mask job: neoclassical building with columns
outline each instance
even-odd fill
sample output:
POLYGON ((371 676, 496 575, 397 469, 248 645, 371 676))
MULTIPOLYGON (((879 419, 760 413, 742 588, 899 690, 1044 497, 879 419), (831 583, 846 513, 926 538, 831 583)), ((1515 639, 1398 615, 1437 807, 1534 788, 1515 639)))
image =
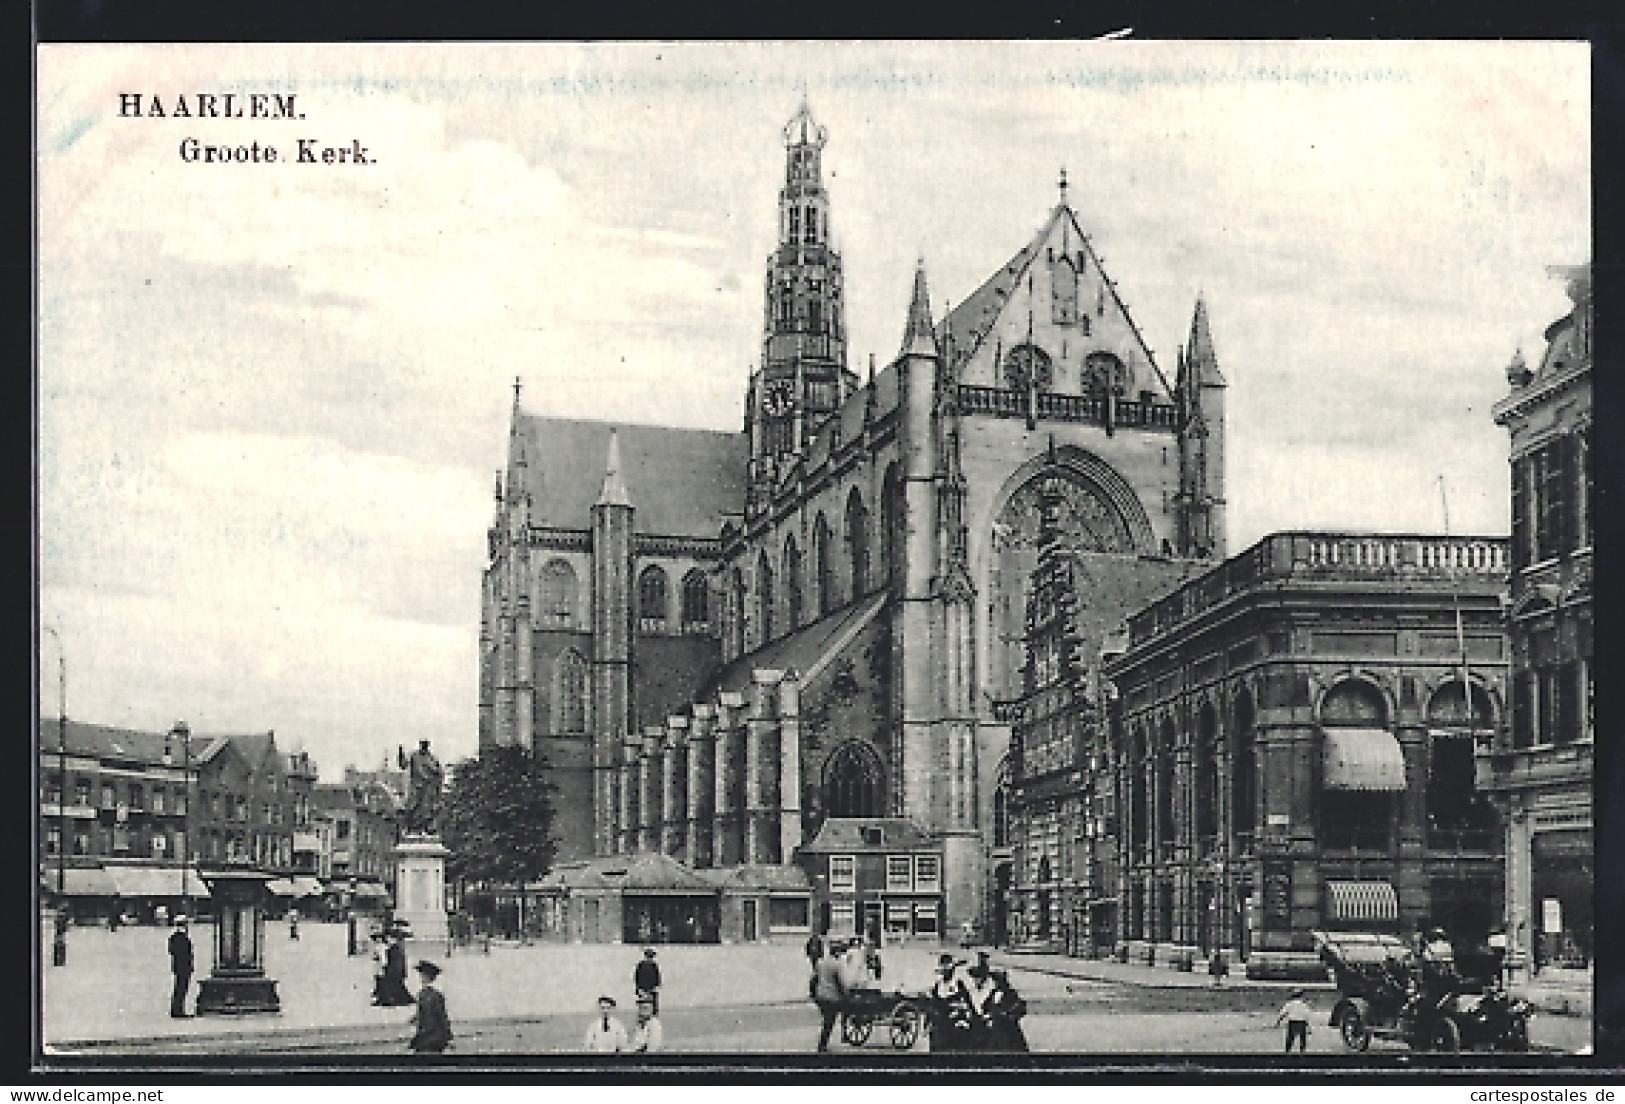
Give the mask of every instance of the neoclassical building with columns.
POLYGON ((1025 592, 1037 563, 1041 492, 1050 499, 1060 541, 1114 562, 1079 599, 1121 607, 1120 585, 1145 598, 1135 565, 1172 586, 1171 563, 1224 557, 1224 379, 1185 368, 1170 383, 1128 313, 1062 189, 1034 236, 945 314, 934 313, 924 263, 917 268, 896 356, 860 375, 849 367, 841 257, 831 245, 832 201, 822 174, 827 135, 804 103, 784 131, 785 172, 778 200, 778 242, 765 267, 763 348, 745 387, 743 427, 727 432, 566 420, 524 409, 516 386, 505 470, 499 473, 483 590, 480 675, 480 745, 523 743, 546 753, 559 794, 558 832, 562 860, 657 850, 695 868, 792 864, 828 818, 904 819, 942 848, 943 929, 986 922, 994 787, 1011 731, 993 705, 1019 695, 1025 666, 1025 592))

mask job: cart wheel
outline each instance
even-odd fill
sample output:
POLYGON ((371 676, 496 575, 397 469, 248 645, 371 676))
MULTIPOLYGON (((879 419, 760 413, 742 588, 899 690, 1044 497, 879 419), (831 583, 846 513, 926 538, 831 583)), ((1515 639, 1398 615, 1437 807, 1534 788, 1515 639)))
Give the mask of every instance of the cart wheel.
POLYGON ((905 1002, 898 1005, 894 1011, 891 1029, 891 1043, 894 1048, 900 1050, 911 1050, 920 1036, 922 1018, 918 1010, 912 1004, 905 1002))
POLYGON ((1346 1047, 1352 1050, 1362 1052, 1368 1050, 1372 1038, 1370 1029, 1363 1019, 1358 1008, 1349 1007, 1343 1013, 1340 1025, 1342 1038, 1346 1047))
POLYGON ((1459 1028, 1452 1018, 1445 1016, 1439 1020, 1432 1033, 1431 1038, 1432 1049, 1442 1053, 1457 1053, 1460 1049, 1461 1041, 1459 1028))
POLYGON ((847 1016, 843 1026, 843 1040, 852 1046, 861 1046, 867 1041, 871 1034, 873 1025, 872 1020, 865 1017, 847 1016))

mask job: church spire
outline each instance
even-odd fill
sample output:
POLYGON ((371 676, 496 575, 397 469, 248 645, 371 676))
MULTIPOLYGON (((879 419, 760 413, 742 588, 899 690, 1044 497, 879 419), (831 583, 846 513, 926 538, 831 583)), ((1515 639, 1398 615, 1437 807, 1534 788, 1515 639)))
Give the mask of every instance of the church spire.
POLYGON ((917 266, 911 303, 900 355, 936 356, 938 352, 931 320, 924 261, 922 257, 917 266))
POLYGON ((621 466, 617 431, 611 428, 605 474, 597 505, 606 506, 631 506, 631 501, 621 473, 621 466))
POLYGON ((1185 349, 1186 368, 1189 386, 1226 386, 1225 381, 1219 370, 1214 346, 1209 327, 1208 314, 1204 297, 1199 293, 1194 310, 1189 337, 1185 349))

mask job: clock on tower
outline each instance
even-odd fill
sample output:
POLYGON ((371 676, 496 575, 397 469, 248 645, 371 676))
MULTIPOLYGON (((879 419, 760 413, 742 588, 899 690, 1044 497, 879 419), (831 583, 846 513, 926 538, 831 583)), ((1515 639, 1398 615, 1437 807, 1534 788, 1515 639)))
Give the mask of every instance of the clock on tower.
POLYGON ((793 385, 788 381, 780 380, 767 384, 763 401, 763 412, 770 417, 782 417, 793 409, 794 397, 793 385))

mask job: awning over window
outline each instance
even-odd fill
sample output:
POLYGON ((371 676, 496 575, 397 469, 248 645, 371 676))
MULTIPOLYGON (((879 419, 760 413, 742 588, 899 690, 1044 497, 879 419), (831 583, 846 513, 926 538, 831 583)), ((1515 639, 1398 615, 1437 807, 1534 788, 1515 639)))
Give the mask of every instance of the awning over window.
POLYGON ((1397 894, 1392 884, 1386 881, 1330 881, 1326 882, 1329 919, 1334 922, 1398 921, 1399 917, 1397 894))
POLYGON ((148 897, 181 897, 184 890, 187 897, 204 898, 210 896, 210 889, 195 867, 187 869, 183 880, 183 870, 178 867, 129 867, 108 867, 120 896, 131 898, 148 897))
POLYGON ((1324 786, 1334 789, 1389 791, 1403 791, 1406 786, 1404 756, 1398 741, 1393 733, 1380 729, 1348 728, 1326 728, 1324 732, 1324 786))

